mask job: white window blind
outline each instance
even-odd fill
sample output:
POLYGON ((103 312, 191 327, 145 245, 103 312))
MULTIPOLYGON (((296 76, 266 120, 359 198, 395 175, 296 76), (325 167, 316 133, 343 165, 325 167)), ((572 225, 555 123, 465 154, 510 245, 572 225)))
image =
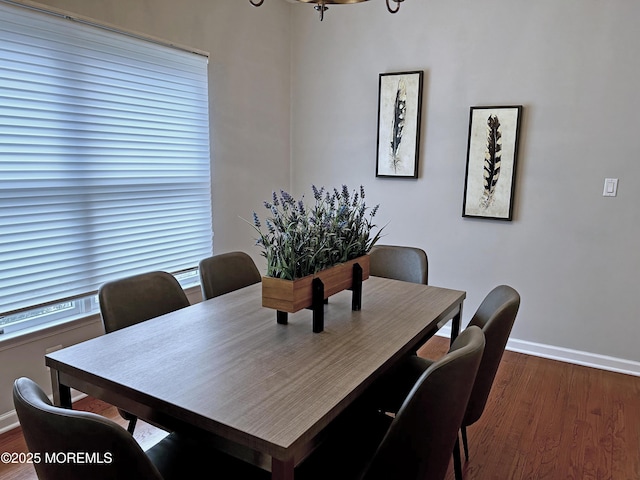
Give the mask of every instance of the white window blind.
POLYGON ((206 57, 20 7, 0 3, 0 315, 94 292, 107 280, 156 269, 174 272, 192 268, 212 251, 207 65, 206 57))

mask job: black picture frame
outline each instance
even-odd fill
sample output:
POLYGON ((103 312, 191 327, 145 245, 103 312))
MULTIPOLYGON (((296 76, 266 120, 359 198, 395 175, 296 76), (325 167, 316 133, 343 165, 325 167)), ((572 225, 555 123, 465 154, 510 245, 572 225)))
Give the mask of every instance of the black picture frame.
POLYGON ((462 216, 512 221, 519 138, 523 105, 513 105, 511 106, 470 106, 469 128, 462 216))
POLYGON ((409 72, 383 73, 379 75, 378 120, 376 167, 376 177, 411 178, 418 178, 418 172, 422 101, 422 91, 424 71, 407 71, 409 72))

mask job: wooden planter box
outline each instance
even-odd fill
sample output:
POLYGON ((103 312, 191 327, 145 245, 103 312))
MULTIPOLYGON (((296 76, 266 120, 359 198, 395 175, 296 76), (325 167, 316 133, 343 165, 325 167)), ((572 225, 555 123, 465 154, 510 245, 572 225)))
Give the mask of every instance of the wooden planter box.
POLYGON ((294 280, 287 280, 271 277, 262 277, 262 305, 283 312, 293 313, 312 306, 313 300, 312 285, 314 278, 319 278, 324 286, 324 295, 325 299, 343 290, 352 288, 353 282, 353 265, 358 263, 362 269, 362 280, 368 279, 370 270, 370 262, 369 255, 365 255, 324 270, 315 274, 294 280))

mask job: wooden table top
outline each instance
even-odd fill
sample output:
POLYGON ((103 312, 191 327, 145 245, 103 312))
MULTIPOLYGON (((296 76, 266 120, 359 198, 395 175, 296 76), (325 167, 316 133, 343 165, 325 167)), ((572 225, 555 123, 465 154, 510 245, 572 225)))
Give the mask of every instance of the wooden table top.
POLYGON ((155 410, 276 458, 295 459, 307 444, 378 377, 403 355, 416 348, 419 341, 439 322, 453 316, 461 307, 466 292, 371 277, 363 283, 362 310, 351 311, 351 292, 345 291, 331 297, 325 308, 325 327, 322 333, 312 333, 312 311, 305 310, 289 315, 289 325, 277 325, 275 311, 261 306, 261 286, 257 284, 115 332, 46 355, 46 364, 59 372, 61 383, 107 401, 115 399, 109 392, 148 406, 155 410))

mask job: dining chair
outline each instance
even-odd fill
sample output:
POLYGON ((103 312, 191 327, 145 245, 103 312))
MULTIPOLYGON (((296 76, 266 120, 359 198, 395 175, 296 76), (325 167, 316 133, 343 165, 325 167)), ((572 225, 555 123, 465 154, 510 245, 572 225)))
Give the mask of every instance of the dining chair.
MULTIPOLYGON (((472 327, 461 333, 454 342, 448 354, 432 364, 417 380, 393 420, 371 409, 365 394, 333 421, 320 445, 295 469, 295 478, 301 480, 388 480, 392 479, 413 480, 441 480, 445 478, 453 449, 485 344, 483 332, 477 327, 472 327)), ((270 478, 267 472, 256 467, 249 473, 245 468, 241 476, 231 468, 229 478, 241 478, 245 480, 260 480, 270 478)), ((226 470, 226 461, 219 459, 214 451, 209 458, 218 468, 226 470)))
POLYGON ((486 347, 463 420, 461 430, 465 455, 465 460, 469 458, 466 428, 476 422, 482 416, 490 394, 496 374, 498 369, 520 306, 520 295, 515 289, 507 285, 501 285, 494 288, 481 303, 468 325, 480 327, 485 335, 486 347))
MULTIPOLYGON (((369 253, 370 257, 370 275, 426 285, 428 284, 428 258, 426 253, 423 249, 416 247, 393 245, 374 245, 369 253)), ((429 332, 418 346, 419 349, 433 334, 433 332, 429 332)), ((443 320, 437 325, 437 329, 440 329, 448 320, 443 320)), ((415 349, 412 354, 416 353, 415 349)))
POLYGON ((199 272, 203 297, 204 301, 253 284, 261 282, 261 275, 252 258, 244 252, 238 251, 225 253, 211 256, 200 261, 199 266, 199 272))
MULTIPOLYGON (((106 334, 188 306, 190 303, 181 285, 173 275, 162 271, 154 271, 111 281, 104 284, 100 287, 98 294, 101 316, 106 334)), ((128 431, 133 433, 138 418, 126 411, 119 409, 121 416, 129 421, 128 431)))
POLYGON ((436 362, 420 376, 412 388, 398 411, 367 469, 363 479, 372 480, 380 480, 392 478, 421 479, 443 479, 447 471, 451 454, 456 442, 457 434, 480 363, 485 345, 484 336, 479 328, 470 328, 457 337, 448 353, 436 362))
POLYGON ((203 478, 202 473, 212 470, 207 447, 187 436, 175 433, 170 434, 145 452, 132 435, 115 422, 95 413, 69 409, 53 406, 39 385, 27 377, 20 377, 13 382, 13 401, 27 446, 32 456, 37 477, 41 480, 141 480, 166 480, 190 478, 203 478))
MULTIPOLYGON (((520 294, 508 285, 500 285, 491 290, 483 300, 463 332, 472 327, 480 328, 484 334, 486 344, 480 365, 460 427, 466 461, 469 456, 467 436, 467 427, 475 423, 483 414, 500 363, 520 305, 520 294)), ((409 390, 417 378, 434 364, 434 360, 415 356, 410 358, 384 379, 384 388, 379 389, 380 397, 379 402, 381 409, 393 413, 398 409, 405 392, 409 390)), ((457 446, 454 452, 454 466, 456 480, 462 480, 460 451, 457 446)))
POLYGON ((422 284, 428 284, 428 258, 426 252, 419 248, 415 247, 391 245, 375 245, 370 252, 370 275, 388 278, 422 284))

